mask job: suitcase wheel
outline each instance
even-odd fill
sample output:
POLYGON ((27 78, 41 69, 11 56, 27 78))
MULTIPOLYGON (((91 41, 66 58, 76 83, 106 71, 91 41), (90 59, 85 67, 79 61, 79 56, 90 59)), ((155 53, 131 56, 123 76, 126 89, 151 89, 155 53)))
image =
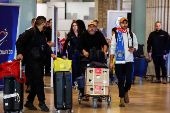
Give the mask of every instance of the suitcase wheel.
POLYGON ((110 105, 110 101, 108 101, 108 105, 110 105))
POLYGON ((81 103, 81 99, 78 99, 79 103, 80 105, 81 103))
POLYGON ((60 110, 56 110, 56 113, 60 113, 60 110))
POLYGON ((69 110, 69 112, 67 113, 73 113, 74 111, 73 110, 69 110))
POLYGON ((19 110, 18 113, 24 113, 25 111, 23 108, 20 112, 19 110))
POLYGON ((111 100, 111 96, 109 96, 108 99, 107 103, 108 101, 108 105, 110 105, 111 100))
POLYGON ((93 100, 93 104, 94 108, 97 108, 97 98, 94 97, 93 100))

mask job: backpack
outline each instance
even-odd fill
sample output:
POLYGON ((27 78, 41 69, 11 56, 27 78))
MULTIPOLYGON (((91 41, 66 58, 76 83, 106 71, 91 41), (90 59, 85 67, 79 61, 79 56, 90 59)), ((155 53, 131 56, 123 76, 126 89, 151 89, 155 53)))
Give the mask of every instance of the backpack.
MULTIPOLYGON (((130 36, 132 39, 132 47, 133 45, 133 33, 130 31, 129 30, 130 36)), ((117 38, 118 34, 116 31, 115 35, 116 41, 117 43, 117 38)))
MULTIPOLYGON (((30 50, 29 46, 34 39, 34 38, 36 34, 36 29, 37 28, 33 27, 34 32, 34 36, 32 38, 29 42, 29 43, 24 46, 23 50, 22 54, 23 52, 23 56, 24 57, 29 54, 28 51, 30 50)), ((26 33, 25 33, 27 30, 26 31, 19 35, 19 36, 16 42, 16 46, 17 46, 18 40, 21 40, 19 39, 24 38, 26 33)), ((22 64, 24 65, 25 62, 24 59, 23 57, 23 62, 22 64)))

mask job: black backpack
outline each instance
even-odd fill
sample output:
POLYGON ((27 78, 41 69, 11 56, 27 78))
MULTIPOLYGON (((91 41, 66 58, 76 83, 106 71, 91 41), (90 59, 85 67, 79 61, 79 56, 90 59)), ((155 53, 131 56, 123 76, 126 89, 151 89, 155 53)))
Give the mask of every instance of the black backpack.
MULTIPOLYGON (((34 36, 32 38, 29 43, 24 46, 23 50, 22 54, 23 52, 23 56, 24 58, 27 54, 28 56, 28 53, 30 50, 29 46, 34 39, 34 38, 36 34, 36 29, 37 28, 33 27, 34 32, 34 36)), ((19 35, 19 36, 16 42, 16 46, 17 46, 18 40, 22 39, 23 38, 24 38, 26 33, 25 33, 27 30, 26 31, 19 35)), ((22 62, 23 66, 25 62, 23 57, 23 63, 22 62)))
MULTIPOLYGON (((133 45, 133 33, 130 31, 129 30, 130 36, 132 39, 132 47, 133 45)), ((118 34, 116 31, 115 35, 116 41, 117 43, 117 38, 118 34)))

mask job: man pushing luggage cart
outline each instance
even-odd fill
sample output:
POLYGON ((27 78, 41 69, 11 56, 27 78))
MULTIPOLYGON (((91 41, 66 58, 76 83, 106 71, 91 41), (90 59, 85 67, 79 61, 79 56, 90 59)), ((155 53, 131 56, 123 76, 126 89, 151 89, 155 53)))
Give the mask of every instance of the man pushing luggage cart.
MULTIPOLYGON (((81 56, 81 60, 80 65, 81 63, 81 70, 80 68, 81 74, 81 75, 85 75, 85 67, 87 67, 87 63, 88 64, 93 61, 104 63, 104 59, 107 54, 106 52, 107 48, 107 44, 108 45, 103 34, 95 30, 97 29, 95 22, 89 22, 88 26, 88 30, 82 34, 79 40, 79 51, 82 52, 83 56, 81 56), (101 48, 103 48, 103 51, 101 51, 101 48)), ((96 88, 96 90, 102 90, 103 88, 101 87, 96 87, 94 83, 94 81, 91 81, 89 82, 94 84, 91 87, 90 85, 88 86, 82 87, 85 85, 80 86, 82 82, 77 81, 79 82, 79 91, 80 89, 79 98, 79 103, 81 103, 81 99, 85 96, 85 97, 94 96, 93 101, 94 99, 94 107, 97 107, 97 102, 98 98, 95 94, 95 86, 96 88), (90 89, 89 92, 88 96, 85 94, 88 89, 90 89), (94 94, 90 94, 90 91, 94 92, 92 93, 94 94)), ((91 74, 94 73, 95 69, 91 69, 91 74)), ((88 72, 88 67, 86 71, 88 72)), ((87 80, 85 83, 87 84, 87 80)), ((98 99, 101 100, 101 98, 98 99)), ((101 68, 100 70, 102 70, 101 68)), ((100 95, 102 95, 101 93, 100 95)), ((100 74, 99 75, 100 77, 100 74)))

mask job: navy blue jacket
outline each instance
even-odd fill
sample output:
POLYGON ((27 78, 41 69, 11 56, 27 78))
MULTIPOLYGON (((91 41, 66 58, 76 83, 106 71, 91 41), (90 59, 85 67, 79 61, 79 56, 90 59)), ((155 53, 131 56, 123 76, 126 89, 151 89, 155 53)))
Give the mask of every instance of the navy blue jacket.
POLYGON ((63 50, 63 55, 66 55, 66 51, 68 43, 70 42, 70 46, 68 51, 69 53, 73 52, 74 53, 76 51, 78 51, 78 46, 80 35, 79 37, 79 34, 77 38, 75 34, 72 36, 71 37, 69 32, 67 35, 67 38, 64 45, 63 50))

